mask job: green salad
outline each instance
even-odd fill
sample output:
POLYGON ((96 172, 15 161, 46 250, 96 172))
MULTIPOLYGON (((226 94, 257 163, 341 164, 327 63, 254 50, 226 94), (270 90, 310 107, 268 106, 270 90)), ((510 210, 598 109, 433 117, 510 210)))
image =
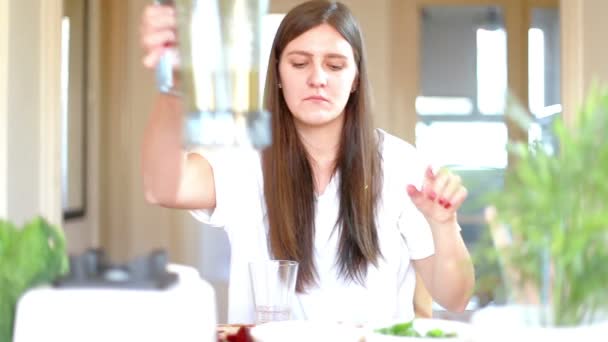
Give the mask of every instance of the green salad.
POLYGON ((411 322, 399 323, 388 327, 376 329, 375 332, 386 335, 400 336, 419 337, 442 338, 450 338, 457 337, 457 334, 454 332, 445 332, 440 329, 432 329, 428 331, 424 336, 414 329, 413 325, 413 321, 409 321, 411 322))

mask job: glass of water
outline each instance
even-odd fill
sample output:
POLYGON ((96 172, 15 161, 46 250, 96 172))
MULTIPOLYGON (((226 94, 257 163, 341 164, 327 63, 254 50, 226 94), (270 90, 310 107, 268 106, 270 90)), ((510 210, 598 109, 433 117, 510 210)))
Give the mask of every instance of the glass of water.
POLYGON ((259 261, 254 261, 249 263, 249 270, 254 299, 256 324, 260 324, 272 321, 290 320, 291 315, 291 305, 295 292, 295 288, 297 276, 298 262, 286 260, 263 260, 259 261))

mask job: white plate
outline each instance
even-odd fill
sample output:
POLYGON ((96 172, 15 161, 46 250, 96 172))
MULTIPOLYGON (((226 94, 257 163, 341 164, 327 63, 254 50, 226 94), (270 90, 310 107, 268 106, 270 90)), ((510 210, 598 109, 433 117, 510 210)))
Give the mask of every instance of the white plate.
POLYGON ((287 341, 294 342, 327 341, 354 342, 360 342, 364 334, 364 330, 353 325, 328 322, 314 321, 293 320, 287 321, 271 322, 259 325, 251 329, 251 335, 256 342, 283 342, 287 341))
POLYGON ((452 338, 444 338, 414 337, 398 336, 386 335, 375 332, 376 329, 387 327, 400 323, 405 323, 402 321, 396 321, 377 324, 367 327, 365 335, 365 342, 402 342, 427 341, 431 340, 436 341, 462 342, 471 341, 472 331, 470 324, 461 322, 437 319, 426 319, 418 318, 414 320, 414 329, 423 336, 430 330, 435 329, 440 329, 445 333, 456 333, 457 336, 452 338))

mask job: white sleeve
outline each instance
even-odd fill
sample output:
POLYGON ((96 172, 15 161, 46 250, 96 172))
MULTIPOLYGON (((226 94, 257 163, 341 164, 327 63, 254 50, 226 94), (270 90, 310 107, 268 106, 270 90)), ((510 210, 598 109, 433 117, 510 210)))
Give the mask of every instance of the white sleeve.
POLYGON ((398 226, 401 233, 405 239, 410 255, 410 259, 414 260, 426 258, 434 254, 435 250, 431 229, 427 221, 420 211, 411 203, 406 206, 406 207, 401 214, 398 221, 398 226))
POLYGON ((216 207, 212 209, 203 209, 191 210, 190 212, 193 217, 204 224, 212 227, 223 228, 230 224, 230 219, 235 216, 235 211, 239 209, 239 189, 243 188, 242 184, 247 176, 245 173, 253 168, 252 162, 259 161, 259 156, 256 151, 254 156, 249 151, 229 150, 223 151, 203 152, 197 151, 191 153, 197 153, 203 156, 212 166, 215 189, 216 203, 216 207))

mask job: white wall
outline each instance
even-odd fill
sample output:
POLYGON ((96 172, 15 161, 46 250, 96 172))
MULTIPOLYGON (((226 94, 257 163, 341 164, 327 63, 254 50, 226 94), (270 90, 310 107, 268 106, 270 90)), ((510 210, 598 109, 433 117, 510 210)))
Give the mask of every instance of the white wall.
POLYGON ((608 2, 604 0, 586 0, 581 2, 583 5, 583 15, 581 22, 583 29, 583 59, 582 64, 584 68, 584 86, 589 87, 594 80, 606 84, 608 81, 608 45, 606 42, 606 34, 608 30, 607 18, 608 14, 608 2))
MULTIPOLYGON (((7 217, 8 211, 8 179, 7 175, 8 169, 8 95, 9 80, 8 77, 0 77, 0 217, 7 217)), ((9 49, 10 46, 9 41, 10 37, 9 32, 10 24, 9 1, 2 1, 0 4, 0 75, 8 75, 9 49)))
POLYGON ((2 2, 3 19, 0 23, 0 30, 3 36, 0 40, 0 58, 3 86, 0 86, 0 124, 2 128, 0 138, 3 151, 0 155, 0 175, 4 180, 0 183, 1 209, 0 215, 7 217, 19 225, 37 215, 42 215, 53 223, 60 223, 58 143, 59 131, 59 101, 57 89, 59 89, 59 52, 55 45, 59 40, 60 28, 58 18, 60 14, 61 1, 23 0, 19 1, 2 2))
MULTIPOLYGON (((35 195, 39 193, 38 182, 38 161, 39 137, 37 133, 39 129, 39 95, 37 87, 32 87, 38 80, 40 51, 39 45, 31 43, 38 41, 40 24, 39 20, 11 20, 10 30, 8 56, 9 66, 7 76, 9 84, 7 95, 8 103, 7 137, 8 151, 7 162, 8 166, 7 179, 9 179, 7 192, 8 216, 17 222, 22 222, 37 214, 38 208, 35 195), (21 32, 18 36, 15 32, 21 32)), ((26 1, 10 2, 9 11, 11 18, 21 18, 34 16, 38 15, 38 1, 26 1)))
POLYGON ((562 58, 562 94, 566 118, 571 121, 589 88, 593 82, 600 82, 608 86, 608 44, 606 44, 606 32, 608 32, 608 23, 605 18, 608 11, 608 3, 604 0, 561 0, 560 5, 562 42, 561 46, 562 58))

